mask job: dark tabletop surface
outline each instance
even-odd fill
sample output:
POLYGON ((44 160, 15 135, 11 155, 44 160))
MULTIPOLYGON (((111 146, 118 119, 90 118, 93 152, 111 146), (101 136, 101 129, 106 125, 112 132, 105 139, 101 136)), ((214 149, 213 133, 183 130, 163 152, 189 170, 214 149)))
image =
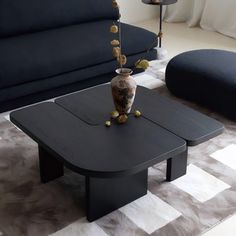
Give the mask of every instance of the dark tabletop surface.
POLYGON ((75 93, 55 100, 55 103, 49 102, 43 103, 19 110, 15 111, 10 114, 11 121, 14 123, 46 150, 62 161, 67 167, 84 175, 98 177, 113 177, 128 174, 133 174, 143 170, 159 162, 174 156, 186 150, 186 140, 189 145, 196 145, 209 139, 214 137, 223 132, 224 127, 221 123, 162 95, 155 91, 150 90, 143 87, 138 86, 133 110, 137 109, 142 112, 142 117, 136 118, 130 113, 127 124, 121 125, 114 123, 110 128, 104 127, 104 122, 110 118, 109 114, 114 108, 111 93, 110 85, 102 85, 96 87, 75 93))
MULTIPOLYGON (((69 168, 83 175, 98 177, 113 177, 128 174, 133 174, 143 170, 159 162, 174 156, 186 150, 186 145, 185 141, 143 117, 137 118, 133 116, 129 117, 129 121, 123 125, 115 124, 108 128, 104 126, 104 119, 100 119, 101 123, 98 125, 91 125, 76 117, 73 113, 54 103, 47 102, 10 113, 11 120, 20 128, 46 150, 64 163, 69 168)), ((94 107, 92 111, 93 117, 89 120, 93 123, 101 112, 96 113, 96 111, 100 111, 98 105, 99 100, 95 96, 88 101, 87 111, 94 107), (97 101, 92 105, 93 98, 97 101)), ((74 103, 74 107, 80 107, 85 108, 80 104, 84 102, 82 100, 79 104, 74 103)), ((109 107, 103 115, 105 119, 109 113, 109 107)), ((82 118, 87 119, 88 112, 82 118)), ((100 108, 104 106, 101 102, 100 108)), ((105 97, 109 100, 111 98, 105 97)))
POLYGON ((156 1, 148 0, 142 0, 143 3, 153 5, 169 5, 173 4, 177 2, 177 0, 154 0, 156 1))
MULTIPOLYGON (((150 90, 146 88, 138 86, 135 101, 133 107, 133 111, 137 109, 141 111, 144 117, 184 139, 185 139, 188 145, 193 146, 201 143, 222 133, 225 127, 219 122, 180 103, 161 95, 156 91, 150 90)), ((96 89, 90 89, 57 99, 55 102, 69 111, 84 121, 91 125, 102 125, 105 120, 109 119, 109 112, 115 109, 114 108, 111 92, 110 85, 97 86, 96 89)))

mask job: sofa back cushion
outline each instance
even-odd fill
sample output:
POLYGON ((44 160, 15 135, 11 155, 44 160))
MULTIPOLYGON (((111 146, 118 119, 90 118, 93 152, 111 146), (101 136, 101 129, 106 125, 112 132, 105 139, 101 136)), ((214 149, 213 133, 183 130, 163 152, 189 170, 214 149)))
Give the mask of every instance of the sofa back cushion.
POLYGON ((61 27, 74 24, 102 19, 118 19, 118 11, 112 8, 112 0, 0 0, 0 37, 5 37, 25 33, 31 33, 36 31, 40 31, 58 27, 61 27))

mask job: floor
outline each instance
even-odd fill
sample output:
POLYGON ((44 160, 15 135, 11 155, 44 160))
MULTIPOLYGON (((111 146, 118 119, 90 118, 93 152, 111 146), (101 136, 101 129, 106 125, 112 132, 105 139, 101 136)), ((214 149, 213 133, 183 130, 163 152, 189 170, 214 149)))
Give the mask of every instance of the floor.
MULTIPOLYGON (((187 27, 185 23, 163 23, 163 47, 167 50, 170 57, 174 56, 185 51, 197 49, 205 49, 209 48, 220 49, 228 50, 236 52, 236 40, 218 33, 209 31, 205 31, 197 27, 191 28, 187 27)), ((142 22, 135 24, 138 26, 143 27, 149 30, 157 33, 158 27, 157 20, 150 20, 148 21, 142 22)))
MULTIPOLYGON (((185 23, 164 23, 163 26, 164 35, 163 38, 163 46, 168 52, 169 57, 172 57, 176 55, 185 51, 197 49, 205 49, 209 48, 220 49, 228 50, 236 52, 236 40, 225 36, 215 32, 204 31, 197 27, 192 28, 188 28, 185 23)), ((235 214, 211 230, 201 236, 220 236, 224 235, 231 236, 235 236, 236 228, 236 214, 235 214)), ((158 29, 157 20, 150 20, 143 22, 137 23, 136 25, 147 29, 156 33, 158 29)))

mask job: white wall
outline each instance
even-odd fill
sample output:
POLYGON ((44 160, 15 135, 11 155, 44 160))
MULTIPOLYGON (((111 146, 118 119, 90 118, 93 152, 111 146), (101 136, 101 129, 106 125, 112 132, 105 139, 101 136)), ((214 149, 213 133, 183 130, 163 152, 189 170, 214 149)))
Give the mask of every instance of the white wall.
POLYGON ((142 0, 117 0, 120 6, 121 18, 122 22, 131 23, 133 23, 145 20, 154 18, 158 16, 159 9, 158 6, 152 6, 142 3, 142 0))

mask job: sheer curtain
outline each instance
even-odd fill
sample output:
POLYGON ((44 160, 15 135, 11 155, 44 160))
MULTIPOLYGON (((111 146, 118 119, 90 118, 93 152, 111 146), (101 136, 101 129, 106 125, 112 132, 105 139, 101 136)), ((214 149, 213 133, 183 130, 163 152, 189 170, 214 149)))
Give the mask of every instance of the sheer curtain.
POLYGON ((166 8, 164 19, 167 22, 186 22, 189 27, 200 25, 204 29, 213 31, 217 31, 223 34, 236 38, 236 0, 223 0, 225 1, 219 0, 179 0, 176 4, 171 5, 166 8))

